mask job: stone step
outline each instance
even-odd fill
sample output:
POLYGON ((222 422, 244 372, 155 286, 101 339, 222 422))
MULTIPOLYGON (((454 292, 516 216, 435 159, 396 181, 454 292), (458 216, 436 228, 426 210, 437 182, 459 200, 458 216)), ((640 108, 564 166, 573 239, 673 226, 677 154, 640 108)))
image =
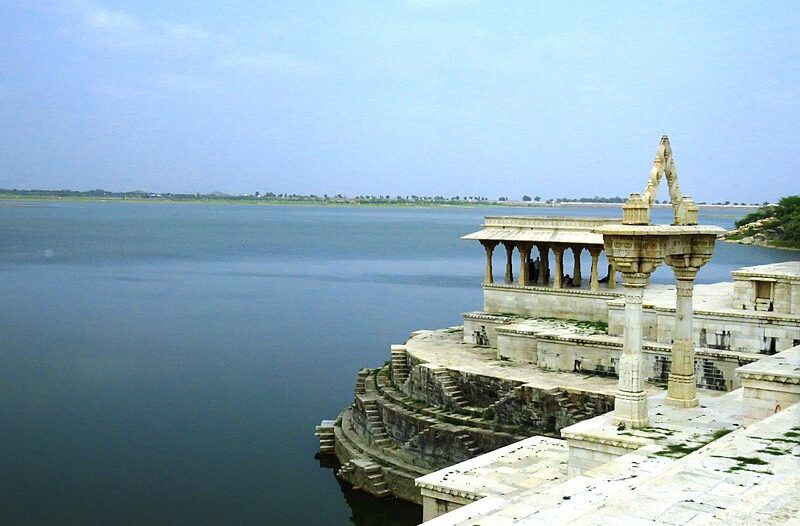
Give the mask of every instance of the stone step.
MULTIPOLYGON (((466 400, 458 406, 466 409, 470 414, 453 412, 449 409, 432 406, 417 406, 414 400, 397 389, 391 386, 389 379, 389 366, 384 366, 377 375, 377 390, 374 384, 370 383, 370 395, 376 395, 380 401, 382 405, 391 405, 394 409, 407 415, 412 416, 421 424, 427 424, 426 429, 432 425, 443 423, 503 431, 516 436, 513 429, 502 429, 506 426, 497 426, 494 422, 483 419, 483 408, 471 408, 466 400)), ((519 441, 527 437, 519 436, 519 441)))

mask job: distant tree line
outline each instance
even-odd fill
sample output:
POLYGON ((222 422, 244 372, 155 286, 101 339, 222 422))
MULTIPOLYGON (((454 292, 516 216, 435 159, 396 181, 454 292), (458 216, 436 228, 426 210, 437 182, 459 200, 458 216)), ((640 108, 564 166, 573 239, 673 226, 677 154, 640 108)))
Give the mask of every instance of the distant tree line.
MULTIPOLYGON (((138 190, 125 192, 115 192, 99 189, 84 191, 62 189, 58 190, 44 190, 0 189, 0 195, 20 197, 57 198, 93 198, 184 201, 244 201, 289 202, 361 204, 493 204, 501 203, 506 204, 511 202, 506 195, 493 200, 483 196, 472 195, 436 196, 414 195, 360 195, 353 197, 347 197, 342 194, 328 195, 264 192, 256 191, 252 194, 232 195, 219 192, 207 193, 173 193, 169 192, 157 193, 138 190)), ((562 197, 543 200, 541 196, 531 196, 526 194, 521 197, 523 203, 544 203, 550 205, 572 202, 583 203, 623 203, 628 199, 619 196, 611 197, 584 197, 574 198, 562 197)), ((747 203, 727 201, 712 203, 716 205, 743 205, 747 203)), ((751 206, 759 206, 756 202, 751 206)))

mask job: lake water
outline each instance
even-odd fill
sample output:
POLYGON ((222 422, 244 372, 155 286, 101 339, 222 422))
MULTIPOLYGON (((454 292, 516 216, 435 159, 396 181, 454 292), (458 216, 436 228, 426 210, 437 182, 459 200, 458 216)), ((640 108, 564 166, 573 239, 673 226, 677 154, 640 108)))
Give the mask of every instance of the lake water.
MULTIPOLYGON (((340 485, 330 468, 315 460, 314 426, 323 418, 333 418, 352 400, 356 371, 388 360, 390 343, 402 343, 412 330, 459 325, 461 312, 480 309, 484 256, 482 247, 458 238, 481 227, 483 214, 540 214, 620 217, 620 209, 432 209, 300 207, 173 204, 0 202, 0 524, 183 524, 412 525, 420 521, 420 508, 396 501, 377 501, 340 485)), ((730 269, 798 257, 798 253, 719 243, 713 261, 701 271, 698 282, 727 280, 730 269)), ((701 215, 702 221, 730 228, 736 215, 731 210, 701 215)), ((658 210, 658 222, 668 222, 669 212, 658 210)), ((666 269, 653 280, 671 280, 666 269)))

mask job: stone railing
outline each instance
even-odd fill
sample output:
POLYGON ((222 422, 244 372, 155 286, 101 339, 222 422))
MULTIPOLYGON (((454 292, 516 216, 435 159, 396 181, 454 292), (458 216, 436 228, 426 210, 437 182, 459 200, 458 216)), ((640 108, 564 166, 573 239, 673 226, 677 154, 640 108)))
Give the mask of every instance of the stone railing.
POLYGON ((596 218, 558 217, 524 216, 486 216, 484 219, 484 228, 526 228, 530 229, 551 231, 556 230, 574 230, 591 232, 595 228, 608 224, 620 224, 622 219, 596 218))

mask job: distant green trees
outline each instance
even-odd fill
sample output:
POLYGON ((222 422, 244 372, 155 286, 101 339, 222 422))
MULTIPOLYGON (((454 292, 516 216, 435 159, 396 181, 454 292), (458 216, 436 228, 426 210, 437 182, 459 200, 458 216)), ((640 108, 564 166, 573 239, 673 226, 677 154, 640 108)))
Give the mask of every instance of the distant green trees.
POLYGON ((757 228, 754 224, 751 232, 766 231, 770 232, 778 244, 800 246, 800 195, 783 197, 776 205, 764 205, 754 212, 747 215, 734 224, 739 228, 759 222, 757 228))

